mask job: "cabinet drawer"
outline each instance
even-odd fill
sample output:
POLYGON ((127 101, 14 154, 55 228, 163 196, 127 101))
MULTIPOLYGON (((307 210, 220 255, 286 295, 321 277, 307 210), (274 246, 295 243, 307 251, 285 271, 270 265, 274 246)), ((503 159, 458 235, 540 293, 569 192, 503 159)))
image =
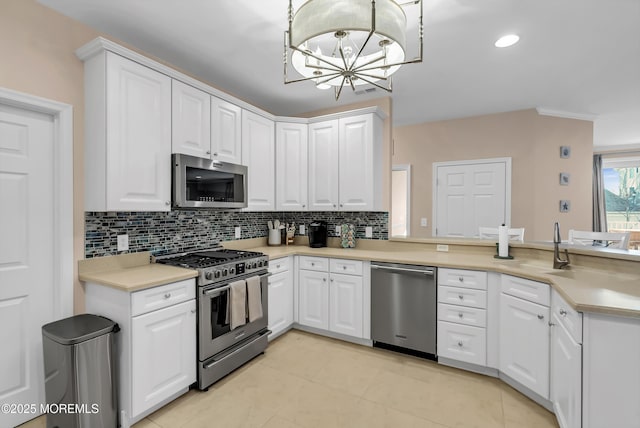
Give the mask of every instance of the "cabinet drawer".
POLYGON ((438 302, 450 304, 459 305, 477 308, 486 309, 487 292, 482 290, 445 286, 438 286, 438 302))
POLYGON ((582 313, 575 310, 554 290, 552 290, 551 301, 551 313, 556 314, 557 318, 566 329, 578 345, 582 343, 582 334, 583 318, 582 313))
POLYGON ((308 256, 299 256, 299 269, 309 270, 320 271, 328 272, 329 268, 329 259, 327 258, 308 256))
POLYGON ((550 306, 550 287, 548 284, 508 275, 502 275, 501 282, 501 292, 519 298, 548 307, 550 306))
POLYGON ((486 310, 477 308, 439 303, 438 306, 438 319, 444 321, 469 325, 477 327, 486 327, 486 310))
POLYGON ((330 259, 330 271, 333 273, 337 273, 353 275, 363 275, 363 261, 340 259, 330 259))
POLYGON ((483 271, 479 271, 443 268, 438 270, 438 285, 446 285, 450 286, 471 288, 483 290, 487 290, 487 273, 483 271))
POLYGON ((444 321, 438 321, 438 356, 484 366, 486 365, 486 330, 482 328, 446 322, 444 321))
POLYGON ((269 273, 273 274, 273 275, 278 273, 288 271, 290 268, 289 263, 290 257, 284 257, 273 260, 269 260, 269 273))
POLYGON ((188 300, 195 299, 195 278, 185 280, 155 287, 132 293, 131 298, 132 316, 138 315, 174 305, 188 300))

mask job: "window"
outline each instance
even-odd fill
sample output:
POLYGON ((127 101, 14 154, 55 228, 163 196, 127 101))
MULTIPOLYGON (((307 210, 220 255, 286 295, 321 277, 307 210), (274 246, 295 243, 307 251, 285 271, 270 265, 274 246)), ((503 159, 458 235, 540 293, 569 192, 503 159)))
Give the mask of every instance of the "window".
POLYGON ((631 232, 629 249, 640 249, 640 156, 636 157, 603 159, 603 176, 605 191, 605 200, 607 220, 607 230, 611 232, 631 232))

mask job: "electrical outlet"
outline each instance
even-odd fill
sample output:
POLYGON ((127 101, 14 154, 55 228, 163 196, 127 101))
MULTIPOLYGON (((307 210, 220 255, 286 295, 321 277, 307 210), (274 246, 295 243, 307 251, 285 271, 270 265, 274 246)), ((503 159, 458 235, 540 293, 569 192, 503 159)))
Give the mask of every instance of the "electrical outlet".
POLYGON ((427 219, 428 218, 421 218, 421 227, 426 227, 428 226, 427 219))
POLYGON ((448 252, 449 250, 449 246, 445 244, 437 244, 436 251, 443 252, 448 252))
POLYGON ((367 226, 365 229, 365 237, 368 238, 372 238, 373 234, 373 228, 371 226, 367 226))
POLYGON ((299 234, 301 235, 305 235, 306 231, 305 225, 304 224, 300 224, 299 227, 299 234))
POLYGON ((341 234, 341 226, 337 225, 336 227, 335 225, 335 231, 337 234, 341 234))
POLYGON ((129 247, 129 238, 127 234, 123 234, 125 235, 118 235, 117 238, 117 251, 128 251, 129 247))
POLYGON ((236 227, 235 228, 235 239, 240 239, 241 237, 241 228, 242 227, 238 226, 236 227))

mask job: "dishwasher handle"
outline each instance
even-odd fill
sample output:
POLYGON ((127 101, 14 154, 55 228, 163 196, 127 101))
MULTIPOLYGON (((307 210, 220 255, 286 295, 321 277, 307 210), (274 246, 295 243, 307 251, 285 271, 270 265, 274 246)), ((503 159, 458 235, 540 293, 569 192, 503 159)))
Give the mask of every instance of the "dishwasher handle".
POLYGON ((373 265, 372 263, 371 268, 374 269, 379 269, 393 271, 399 271, 416 273, 420 273, 425 275, 432 276, 434 275, 434 270, 427 270, 413 269, 401 267, 391 267, 379 265, 373 265))

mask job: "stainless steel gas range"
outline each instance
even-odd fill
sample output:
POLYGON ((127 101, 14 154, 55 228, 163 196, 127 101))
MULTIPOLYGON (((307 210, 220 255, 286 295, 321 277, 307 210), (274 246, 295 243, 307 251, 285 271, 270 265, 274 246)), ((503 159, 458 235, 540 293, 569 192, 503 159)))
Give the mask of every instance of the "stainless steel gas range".
POLYGON ((205 391, 212 384, 264 351, 268 343, 267 339, 269 332, 267 328, 268 312, 268 257, 261 253, 216 248, 208 250, 198 251, 180 254, 156 257, 155 262, 193 269, 199 272, 196 282, 197 288, 198 320, 198 388, 205 391), (242 290, 242 281, 253 285, 245 288, 246 296, 250 301, 252 292, 255 312, 255 302, 261 303, 261 315, 258 319, 250 313, 251 305, 242 306, 242 296, 238 290, 242 290), (240 317, 245 323, 232 329, 232 324, 238 324, 238 316, 234 311, 238 312, 244 311, 240 317), (259 281, 259 289, 255 286, 259 281))

